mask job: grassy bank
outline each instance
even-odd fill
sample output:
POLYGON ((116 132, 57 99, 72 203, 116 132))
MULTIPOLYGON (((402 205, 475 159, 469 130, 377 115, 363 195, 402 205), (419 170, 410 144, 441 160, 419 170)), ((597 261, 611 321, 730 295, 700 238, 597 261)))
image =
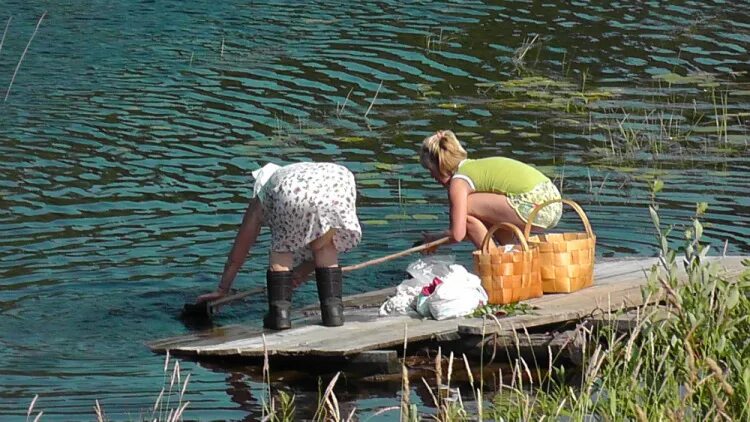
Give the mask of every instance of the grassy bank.
POLYGON ((562 374, 553 372, 531 389, 519 382, 502 388, 494 398, 490 418, 509 420, 538 420, 545 416, 554 418, 564 416, 573 420, 584 420, 592 416, 605 420, 747 420, 750 416, 750 368, 745 364, 750 356, 750 342, 746 334, 750 328, 750 271, 746 269, 737 281, 722 278, 718 268, 705 260, 710 248, 700 243, 703 227, 697 217, 686 231, 686 246, 678 252, 667 247, 666 237, 669 230, 660 226, 657 213, 652 209, 652 217, 659 233, 658 240, 661 247, 661 265, 652 269, 649 279, 650 288, 643 295, 654 295, 660 288, 664 293, 664 307, 658 310, 644 306, 633 334, 621 336, 612 327, 591 335, 579 384, 570 385, 562 374), (684 266, 688 274, 688 283, 677 284, 678 266, 684 266))

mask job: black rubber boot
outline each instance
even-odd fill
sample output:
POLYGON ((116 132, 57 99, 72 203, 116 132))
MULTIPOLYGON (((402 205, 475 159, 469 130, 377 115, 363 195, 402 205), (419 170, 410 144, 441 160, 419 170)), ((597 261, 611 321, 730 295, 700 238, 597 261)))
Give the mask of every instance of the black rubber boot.
POLYGON ((340 267, 333 267, 331 268, 316 268, 315 272, 319 299, 321 308, 322 320, 324 326, 334 327, 343 325, 344 321, 342 297, 342 271, 340 267))
POLYGON ((264 318, 264 327, 276 330, 282 330, 291 328, 290 313, 291 308, 292 286, 292 271, 271 271, 270 268, 267 272, 267 293, 269 305, 269 311, 264 318))

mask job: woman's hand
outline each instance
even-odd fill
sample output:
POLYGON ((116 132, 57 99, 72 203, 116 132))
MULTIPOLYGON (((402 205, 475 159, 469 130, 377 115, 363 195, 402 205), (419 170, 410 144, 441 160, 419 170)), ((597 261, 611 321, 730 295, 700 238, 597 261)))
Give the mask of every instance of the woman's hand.
MULTIPOLYGON (((439 239, 443 237, 440 233, 435 233, 423 232, 422 234, 423 240, 420 242, 416 242, 414 246, 423 245, 434 241, 439 239)), ((421 253, 426 255, 435 253, 440 245, 437 245, 430 248, 422 250, 421 253)))
POLYGON ((227 293, 221 290, 217 290, 215 291, 210 293, 204 294, 200 296, 196 299, 196 303, 202 303, 202 302, 215 300, 224 297, 227 293))

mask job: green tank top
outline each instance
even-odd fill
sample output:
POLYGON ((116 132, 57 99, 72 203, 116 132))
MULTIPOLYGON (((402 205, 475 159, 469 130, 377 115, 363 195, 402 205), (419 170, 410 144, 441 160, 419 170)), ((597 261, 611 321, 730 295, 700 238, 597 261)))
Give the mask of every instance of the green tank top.
POLYGON ((541 183, 549 181, 548 177, 532 166, 510 158, 502 157, 491 157, 474 160, 468 159, 461 162, 453 177, 467 180, 475 192, 489 192, 515 195, 528 192, 541 183))

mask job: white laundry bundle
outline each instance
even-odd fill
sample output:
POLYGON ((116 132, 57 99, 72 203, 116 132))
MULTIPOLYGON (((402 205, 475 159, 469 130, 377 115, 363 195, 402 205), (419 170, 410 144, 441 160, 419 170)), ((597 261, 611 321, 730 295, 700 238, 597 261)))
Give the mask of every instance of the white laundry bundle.
POLYGON ((461 265, 452 263, 456 260, 451 256, 431 256, 416 260, 407 267, 407 271, 413 278, 405 280, 398 286, 396 295, 388 299, 380 308, 380 315, 409 314, 416 312, 422 316, 441 320, 470 314, 477 307, 486 303, 488 298, 486 293, 482 287, 480 279, 475 275, 470 273, 461 265))
POLYGON ((396 295, 386 300, 381 307, 379 313, 382 316, 397 314, 407 314, 416 312, 416 301, 423 288, 431 283, 434 278, 444 276, 450 272, 449 266, 456 260, 452 255, 432 255, 426 257, 420 258, 410 263, 405 271, 412 277, 402 281, 396 289, 396 295))
POLYGON ((441 279, 442 283, 437 286, 432 294, 425 301, 430 313, 434 319, 439 320, 463 316, 470 314, 478 307, 487 303, 488 299, 487 294, 481 285, 481 280, 476 275, 469 273, 463 266, 456 264, 450 265, 450 273, 445 277, 441 279))

